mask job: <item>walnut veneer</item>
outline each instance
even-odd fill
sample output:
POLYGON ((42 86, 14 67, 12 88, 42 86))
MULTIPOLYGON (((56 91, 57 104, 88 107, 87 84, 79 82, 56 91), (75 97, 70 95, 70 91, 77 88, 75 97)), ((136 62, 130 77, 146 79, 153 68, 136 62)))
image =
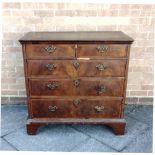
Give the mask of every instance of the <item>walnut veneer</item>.
POLYGON ((28 108, 27 133, 32 135, 36 134, 38 128, 42 125, 58 123, 83 123, 104 124, 113 128, 116 134, 124 134, 125 129, 124 106, 126 91, 128 67, 130 48, 133 39, 122 32, 118 31, 111 31, 107 32, 29 32, 24 37, 19 40, 22 44, 23 52, 25 76, 27 94, 28 108))

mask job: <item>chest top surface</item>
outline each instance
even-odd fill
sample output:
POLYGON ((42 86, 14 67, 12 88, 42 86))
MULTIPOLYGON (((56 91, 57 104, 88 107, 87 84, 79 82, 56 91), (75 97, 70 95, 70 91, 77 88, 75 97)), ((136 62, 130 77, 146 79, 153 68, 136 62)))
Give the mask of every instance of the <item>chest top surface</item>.
POLYGON ((120 31, 85 31, 71 31, 67 32, 29 32, 22 37, 19 41, 22 43, 32 41, 67 41, 71 41, 69 42, 75 41, 79 42, 84 41, 99 41, 104 42, 121 43, 127 43, 131 44, 134 40, 130 37, 124 33, 120 31))

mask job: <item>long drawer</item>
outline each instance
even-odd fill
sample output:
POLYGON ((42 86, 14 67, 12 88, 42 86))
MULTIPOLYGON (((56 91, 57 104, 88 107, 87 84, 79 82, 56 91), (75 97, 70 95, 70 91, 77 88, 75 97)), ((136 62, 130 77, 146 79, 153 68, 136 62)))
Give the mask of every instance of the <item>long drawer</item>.
POLYGON ((78 77, 76 76, 83 77, 96 77, 115 76, 125 76, 126 60, 62 60, 29 60, 27 61, 28 65, 28 76, 31 77, 42 77, 46 76, 56 78, 63 78, 78 77))
POLYGON ((84 99, 73 98, 75 99, 69 98, 65 99, 61 98, 58 99, 31 99, 30 104, 31 117, 35 118, 116 118, 120 117, 122 101, 122 99, 117 98, 113 99, 99 98, 101 99, 82 98, 84 99))
POLYGON ((123 96, 124 86, 124 78, 80 78, 72 80, 73 79, 47 79, 43 78, 41 79, 29 79, 30 96, 32 97, 35 96, 39 97, 42 96, 74 96, 72 95, 79 96, 123 96))

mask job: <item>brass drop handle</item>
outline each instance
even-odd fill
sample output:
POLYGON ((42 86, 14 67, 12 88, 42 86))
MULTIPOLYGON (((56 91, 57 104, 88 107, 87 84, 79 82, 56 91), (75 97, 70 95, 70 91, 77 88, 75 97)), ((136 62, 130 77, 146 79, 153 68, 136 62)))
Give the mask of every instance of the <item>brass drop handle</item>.
POLYGON ((102 71, 106 69, 107 67, 103 64, 100 64, 96 65, 96 68, 100 71, 102 71))
POLYGON ((47 85, 48 89, 51 90, 55 90, 58 86, 59 85, 55 83, 51 83, 47 85))
POLYGON ((81 80, 78 79, 74 80, 74 85, 76 88, 79 87, 80 83, 80 81, 81 80))
POLYGON ((51 112, 55 112, 58 108, 57 106, 48 106, 48 110, 51 112))
POLYGON ((102 85, 97 87, 97 92, 98 94, 102 94, 102 93, 106 92, 106 86, 102 85))
POLYGON ((76 107, 77 106, 80 104, 81 100, 79 99, 77 99, 73 101, 73 103, 76 107))
POLYGON ((105 108, 104 106, 95 106, 94 109, 98 112, 103 112, 105 108))
POLYGON ((76 61, 74 63, 73 61, 73 66, 74 66, 76 70, 80 67, 80 63, 76 61))
POLYGON ((48 64, 45 66, 49 71, 53 71, 57 66, 54 64, 48 64))
POLYGON ((108 46, 102 45, 100 47, 99 45, 96 49, 99 53, 103 53, 108 51, 109 47, 108 49, 108 46))
POLYGON ((44 49, 46 52, 51 53, 55 52, 56 48, 55 46, 51 45, 49 46, 44 48, 44 49))

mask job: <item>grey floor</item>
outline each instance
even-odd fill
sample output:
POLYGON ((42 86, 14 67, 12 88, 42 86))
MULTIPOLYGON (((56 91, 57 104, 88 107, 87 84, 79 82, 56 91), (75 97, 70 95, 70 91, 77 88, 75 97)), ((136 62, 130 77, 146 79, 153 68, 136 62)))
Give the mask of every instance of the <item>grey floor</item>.
POLYGON ((122 136, 115 136, 111 129, 105 126, 101 125, 49 125, 41 127, 38 131, 38 135, 34 136, 27 135, 25 126, 27 115, 27 107, 24 105, 1 105, 1 146, 0 150, 29 151, 49 151, 58 152, 56 151, 65 152, 139 152, 152 153, 152 125, 153 107, 148 105, 147 106, 137 105, 127 105, 125 110, 127 123, 126 130, 126 134, 122 136))

